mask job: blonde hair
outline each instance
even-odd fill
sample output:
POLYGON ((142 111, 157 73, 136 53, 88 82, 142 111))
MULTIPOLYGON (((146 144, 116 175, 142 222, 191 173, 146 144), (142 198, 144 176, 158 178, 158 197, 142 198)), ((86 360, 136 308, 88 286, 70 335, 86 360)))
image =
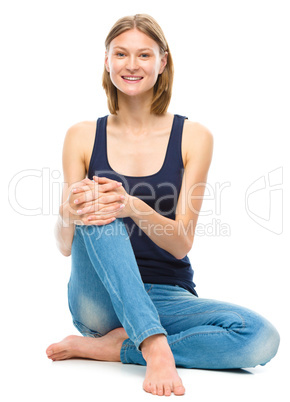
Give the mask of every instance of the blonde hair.
MULTIPOLYGON (((119 35, 128 30, 136 28, 150 37, 159 45, 160 52, 161 56, 168 52, 167 63, 163 72, 158 77, 153 89, 153 97, 151 105, 151 113, 161 115, 167 111, 170 101, 172 93, 173 80, 174 70, 172 56, 167 41, 161 28, 154 18, 146 14, 135 14, 137 15, 123 17, 117 21, 111 29, 105 41, 106 50, 108 51, 111 41, 119 35)), ((119 110, 118 101, 117 90, 110 79, 110 75, 105 66, 104 67, 102 81, 102 85, 105 90, 107 96, 109 112, 114 115, 119 110)))

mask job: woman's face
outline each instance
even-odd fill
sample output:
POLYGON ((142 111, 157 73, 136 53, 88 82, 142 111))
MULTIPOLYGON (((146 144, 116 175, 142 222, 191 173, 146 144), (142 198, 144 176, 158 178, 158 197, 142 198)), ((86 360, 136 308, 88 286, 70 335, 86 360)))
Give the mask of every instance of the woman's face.
POLYGON ((160 56, 159 46, 153 39, 137 29, 131 29, 121 34, 112 40, 110 44, 109 49, 105 56, 105 66, 110 75, 111 80, 117 89, 130 96, 134 96, 142 94, 153 89, 158 77, 163 71, 166 65, 167 59, 167 51, 164 56, 160 56))

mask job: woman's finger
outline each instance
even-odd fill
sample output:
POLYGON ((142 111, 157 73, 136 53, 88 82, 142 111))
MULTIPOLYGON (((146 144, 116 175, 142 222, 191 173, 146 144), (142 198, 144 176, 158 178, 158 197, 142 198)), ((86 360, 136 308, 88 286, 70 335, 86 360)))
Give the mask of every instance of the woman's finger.
POLYGON ((80 181, 87 184, 90 184, 94 181, 88 178, 86 178, 80 181))
POLYGON ((112 181, 112 182, 100 185, 96 185, 88 190, 81 193, 79 197, 75 200, 74 199, 74 204, 81 204, 89 201, 96 200, 99 198, 101 193, 110 191, 122 186, 122 183, 112 181))
POLYGON ((103 213, 105 211, 113 211, 119 208, 121 204, 121 199, 120 202, 113 202, 117 200, 113 199, 109 204, 111 205, 107 206, 105 205, 107 204, 100 203, 96 203, 92 202, 83 204, 86 206, 84 206, 80 207, 77 211, 78 216, 79 215, 88 214, 92 213, 99 214, 103 213), (89 203, 91 205, 85 205, 89 203))
POLYGON ((95 219, 95 218, 100 219, 100 217, 103 217, 107 215, 111 215, 118 212, 124 208, 126 206, 123 204, 117 204, 104 208, 100 211, 89 213, 87 213, 89 221, 90 220, 95 219))
POLYGON ((100 226, 108 224, 112 222, 117 218, 113 217, 112 218, 100 220, 92 222, 88 222, 87 225, 95 225, 100 226))
POLYGON ((106 177, 93 176, 93 180, 98 183, 102 183, 101 184, 110 182, 115 181, 116 183, 116 180, 113 180, 106 177))
POLYGON ((92 214, 93 215, 88 214, 88 221, 91 221, 103 219, 107 218, 107 215, 112 215, 109 217, 111 217, 120 212, 125 206, 124 204, 118 204, 117 207, 107 207, 106 209, 96 213, 92 214))
POLYGON ((97 222, 110 219, 116 216, 113 216, 113 213, 108 213, 108 215, 105 214, 103 215, 98 216, 94 215, 90 215, 86 216, 86 218, 89 223, 96 222, 97 222))
POLYGON ((72 190, 73 195, 74 194, 86 191, 92 191, 92 186, 88 185, 90 184, 86 184, 84 185, 80 185, 76 187, 75 186, 72 190))
POLYGON ((107 193, 103 195, 102 195, 98 198, 98 202, 101 204, 109 204, 118 201, 122 202, 121 201, 125 200, 125 196, 122 194, 111 194, 107 193))
POLYGON ((125 204, 121 203, 115 203, 103 208, 95 215, 100 214, 106 214, 110 213, 117 212, 125 207, 125 204))
POLYGON ((75 224, 83 226, 85 225, 89 226, 91 225, 95 225, 99 226, 111 223, 112 222, 117 218, 115 217, 103 217, 102 219, 98 219, 93 221, 89 221, 87 217, 83 217, 78 220, 76 218, 74 221, 75 224))
POLYGON ((74 204, 78 205, 89 202, 97 198, 95 195, 95 191, 92 191, 91 189, 86 191, 81 192, 74 201, 74 204))
POLYGON ((119 183, 119 185, 122 185, 122 182, 118 182, 117 180, 113 180, 106 177, 93 176, 93 179, 96 183, 102 185, 100 184, 115 183, 119 183))
POLYGON ((111 181, 113 182, 103 183, 105 184, 101 184, 97 187, 100 187, 101 192, 107 192, 111 190, 114 190, 122 186, 122 184, 121 182, 111 181))

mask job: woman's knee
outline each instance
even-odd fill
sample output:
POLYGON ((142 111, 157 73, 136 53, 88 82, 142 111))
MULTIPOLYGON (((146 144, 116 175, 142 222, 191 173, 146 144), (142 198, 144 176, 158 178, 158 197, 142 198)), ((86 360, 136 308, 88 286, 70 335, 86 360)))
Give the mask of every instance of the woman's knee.
POLYGON ((280 342, 280 336, 276 328, 267 320, 265 318, 258 315, 254 314, 251 320, 248 320, 246 330, 249 340, 246 344, 246 350, 244 354, 248 361, 246 367, 254 367, 258 365, 264 365, 270 361, 276 354, 278 350, 280 342))
POLYGON ((81 333, 85 336, 90 336, 96 334, 96 336, 101 336, 118 327, 122 326, 114 310, 109 298, 104 295, 97 300, 97 298, 89 297, 84 294, 79 294, 77 300, 73 303, 69 301, 69 306, 74 324, 81 333))
POLYGON ((279 347, 280 341, 280 336, 276 328, 268 321, 264 319, 263 320, 264 325, 261 329, 260 341, 261 355, 261 360, 259 364, 263 365, 269 362, 277 353, 279 347))

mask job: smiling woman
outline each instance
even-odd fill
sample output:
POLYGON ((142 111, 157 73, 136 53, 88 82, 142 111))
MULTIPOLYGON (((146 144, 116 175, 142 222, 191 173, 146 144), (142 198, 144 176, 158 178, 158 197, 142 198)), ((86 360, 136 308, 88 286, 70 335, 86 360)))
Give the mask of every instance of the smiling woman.
POLYGON ((69 305, 74 324, 84 337, 72 336, 48 347, 47 354, 51 360, 60 360, 78 357, 143 365, 147 366, 143 389, 147 392, 160 395, 184 395, 185 389, 175 367, 218 369, 251 367, 269 362, 276 354, 279 343, 279 334, 270 322, 253 311, 227 303, 199 298, 195 289, 192 265, 187 255, 193 244, 198 217, 202 202, 213 150, 213 137, 210 131, 200 123, 188 121, 187 117, 167 112, 172 93, 173 63, 168 44, 160 27, 152 17, 144 13, 119 19, 111 30, 105 42, 103 85, 107 95, 110 115, 99 117, 96 122, 82 122, 69 129, 64 142, 63 155, 64 178, 69 187, 64 190, 56 232, 60 250, 66 256, 71 255, 72 267, 68 290, 69 305))
POLYGON ((120 91, 117 98, 118 100, 118 111, 119 109, 119 103, 122 103, 120 97, 129 96, 138 96, 139 99, 147 92, 151 93, 154 86, 157 81, 159 75, 161 75, 166 67, 168 52, 164 52, 160 55, 160 50, 158 44, 144 33, 135 28, 122 33, 112 40, 106 52, 105 63, 106 70, 109 74, 111 83, 120 91), (120 44, 126 43, 131 44, 125 48, 120 44), (142 49, 147 49, 145 56, 142 49), (122 53, 119 52, 122 48, 122 53), (123 85, 125 83, 130 85, 123 85))
MULTIPOLYGON (((114 48, 116 57, 120 56, 128 61, 134 64, 137 59, 152 63, 152 59, 158 62, 162 57, 165 65, 155 78, 153 89, 154 95, 151 106, 152 113, 162 114, 167 110, 171 98, 174 72, 172 56, 167 41, 161 28, 152 17, 138 14, 134 18, 130 17, 125 17, 117 21, 112 28, 105 41, 106 52, 106 56, 112 55, 114 48), (120 42, 123 38, 131 41, 122 41, 127 45, 123 47, 120 42), (123 33, 130 33, 130 38, 122 36, 123 33), (134 31, 134 35, 129 31, 134 31)), ((108 106, 110 113, 115 114, 119 107, 116 86, 114 85, 108 64, 108 59, 106 59, 103 75, 103 86, 106 92, 108 99, 108 106)), ((126 76, 131 75, 136 75, 128 70, 126 76)))

